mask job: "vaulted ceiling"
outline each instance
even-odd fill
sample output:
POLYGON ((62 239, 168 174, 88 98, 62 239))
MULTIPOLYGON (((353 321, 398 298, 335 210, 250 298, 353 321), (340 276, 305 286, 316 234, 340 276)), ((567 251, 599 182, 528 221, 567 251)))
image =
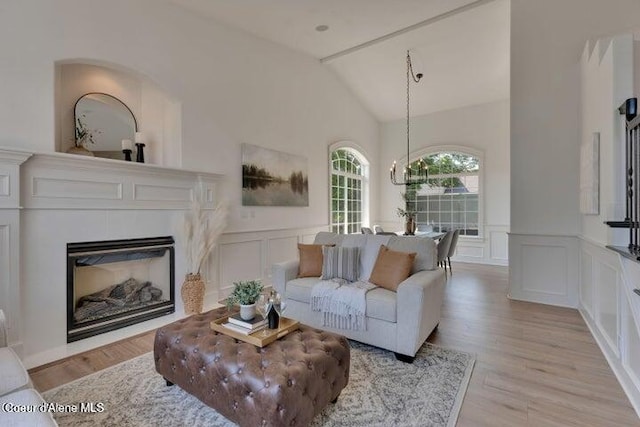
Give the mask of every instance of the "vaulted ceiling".
POLYGON ((226 25, 235 27, 314 57, 335 71, 369 111, 383 122, 406 117, 406 77, 405 60, 406 50, 410 49, 415 71, 424 73, 423 81, 411 85, 411 117, 509 98, 509 0, 170 0, 177 4, 226 25), (318 25, 328 25, 327 31, 316 31, 318 25))

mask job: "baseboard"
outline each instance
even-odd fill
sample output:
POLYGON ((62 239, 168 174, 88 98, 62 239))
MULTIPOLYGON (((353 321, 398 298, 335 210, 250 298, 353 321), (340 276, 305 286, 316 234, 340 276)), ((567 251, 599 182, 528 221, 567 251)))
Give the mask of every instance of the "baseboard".
POLYGON ((31 369, 46 364, 78 354, 140 334, 145 333, 185 317, 184 313, 175 313, 160 317, 106 333, 98 335, 74 342, 31 354, 23 359, 23 363, 27 369, 31 369))
POLYGON ((514 301, 518 301, 535 303, 540 304, 549 305, 574 309, 579 308, 576 306, 567 304, 561 301, 550 300, 544 296, 540 296, 528 294, 523 296, 517 295, 513 295, 511 291, 507 293, 507 298, 514 301))
POLYGON ((450 260, 454 263, 458 262, 468 264, 489 265, 494 266, 498 266, 509 267, 509 261, 505 259, 506 260, 499 260, 493 259, 485 260, 481 260, 473 258, 461 257, 454 257, 450 260))

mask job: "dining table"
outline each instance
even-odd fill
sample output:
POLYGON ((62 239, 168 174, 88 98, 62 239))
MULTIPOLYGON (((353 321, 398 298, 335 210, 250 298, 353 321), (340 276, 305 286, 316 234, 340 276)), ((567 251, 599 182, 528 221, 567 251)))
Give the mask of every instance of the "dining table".
MULTIPOLYGON (((419 237, 421 237, 430 238, 434 240, 438 240, 443 237, 446 233, 445 232, 427 231, 415 231, 414 236, 419 237)), ((395 233, 398 235, 405 235, 403 231, 399 231, 395 233)))

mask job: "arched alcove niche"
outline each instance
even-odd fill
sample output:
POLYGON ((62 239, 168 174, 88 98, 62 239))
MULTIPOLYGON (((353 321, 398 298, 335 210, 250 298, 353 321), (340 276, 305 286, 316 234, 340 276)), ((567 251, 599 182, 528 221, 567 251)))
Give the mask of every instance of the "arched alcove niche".
MULTIPOLYGON (((74 108, 79 98, 88 93, 104 93, 118 99, 131 110, 145 146, 144 150, 145 162, 168 167, 181 167, 182 135, 181 124, 182 104, 149 78, 131 69, 115 64, 85 59, 58 60, 55 65, 56 92, 55 97, 56 132, 56 151, 65 152, 74 146, 76 129, 74 121, 74 108)), ((88 144, 86 148, 96 151, 100 157, 122 158, 121 141, 111 141, 99 140, 104 133, 101 129, 90 129, 96 131, 98 141, 94 144, 88 144)), ((96 105, 96 109, 110 107, 96 105)), ((104 126, 110 126, 106 120, 104 126)))

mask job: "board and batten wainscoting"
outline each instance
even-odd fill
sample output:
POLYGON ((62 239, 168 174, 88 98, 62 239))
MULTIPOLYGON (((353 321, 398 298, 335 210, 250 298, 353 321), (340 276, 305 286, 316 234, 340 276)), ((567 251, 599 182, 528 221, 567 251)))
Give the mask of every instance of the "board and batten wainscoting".
POLYGON ((509 297, 513 299, 576 308, 581 314, 636 411, 640 412, 640 296, 632 291, 640 286, 640 263, 626 258, 598 243, 582 236, 550 236, 509 234, 510 254, 510 274, 509 297))
MULTIPOLYGON (((180 238, 181 222, 197 188, 204 188, 206 208, 213 208, 219 200, 224 177, 217 174, 168 168, 154 165, 78 156, 61 153, 34 153, 11 149, 0 149, 0 308, 4 310, 9 324, 9 345, 17 351, 28 368, 40 365, 154 329, 184 316, 180 292, 186 269, 183 246, 180 238), (141 238, 151 236, 176 236, 176 312, 171 314, 71 343, 66 343, 66 244, 72 242, 141 238)), ((225 234, 205 267, 207 282, 205 308, 214 307, 230 290, 234 281, 259 278, 269 285, 271 263, 297 257, 297 242, 311 242, 316 232, 327 229, 327 225, 299 229, 235 232, 225 234)))
POLYGON ((513 299, 574 308, 578 307, 578 283, 579 279, 578 238, 574 236, 544 235, 509 233, 509 274, 510 278, 509 297, 513 299))
POLYGON ((640 412, 640 295, 633 293, 634 288, 640 287, 640 263, 628 259, 598 243, 582 236, 549 236, 518 234, 509 234, 510 257, 510 272, 509 297, 513 299, 576 308, 581 314, 636 411, 640 412))
POLYGON ((312 243, 317 233, 328 230, 328 225, 321 225, 312 227, 225 233, 222 237, 217 249, 217 255, 209 262, 216 267, 210 273, 217 278, 216 282, 220 284, 217 290, 220 293, 209 293, 204 302, 212 301, 214 297, 218 300, 226 298, 233 288, 233 282, 260 278, 265 286, 271 286, 271 268, 272 264, 298 258, 297 243, 312 243))
MULTIPOLYGON (((452 261, 457 262, 505 266, 509 265, 508 237, 509 229, 509 225, 489 224, 483 225, 483 235, 478 237, 472 237, 460 236, 456 248, 452 261)), ((405 225, 401 222, 390 222, 380 221, 380 222, 371 223, 379 225, 385 230, 403 230, 405 225)))
POLYGON ((580 281, 579 310, 636 411, 640 414, 640 327, 640 295, 634 293, 634 289, 640 287, 640 263, 626 258, 600 244, 583 237, 580 241, 580 281))
POLYGON ((452 261, 493 265, 508 266, 509 262, 508 257, 508 237, 509 225, 486 224, 483 228, 484 234, 480 237, 470 237, 460 236, 452 261))

